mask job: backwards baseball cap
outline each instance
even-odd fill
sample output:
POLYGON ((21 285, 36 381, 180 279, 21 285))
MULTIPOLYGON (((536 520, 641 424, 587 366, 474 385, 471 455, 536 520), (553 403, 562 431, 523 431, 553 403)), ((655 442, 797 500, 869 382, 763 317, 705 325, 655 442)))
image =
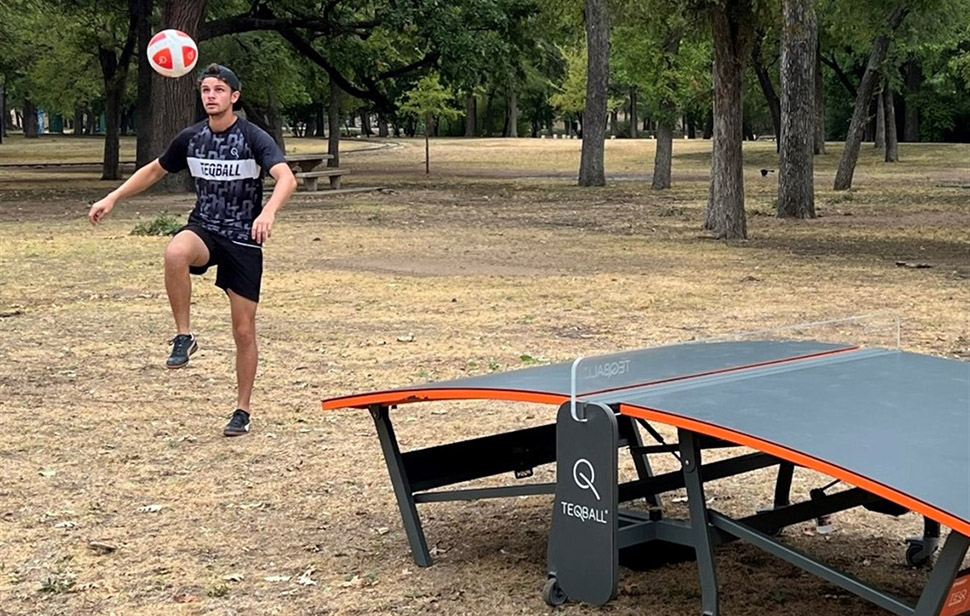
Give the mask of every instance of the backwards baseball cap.
POLYGON ((215 63, 207 66, 200 75, 198 81, 200 85, 204 79, 212 77, 224 81, 234 91, 239 91, 241 87, 240 81, 233 71, 226 67, 215 63))

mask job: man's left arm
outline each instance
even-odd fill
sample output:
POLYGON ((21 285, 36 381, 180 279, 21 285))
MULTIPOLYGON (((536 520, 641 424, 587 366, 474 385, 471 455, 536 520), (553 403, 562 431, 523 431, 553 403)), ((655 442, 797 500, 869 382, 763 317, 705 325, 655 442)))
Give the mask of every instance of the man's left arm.
POLYGON ((280 162, 270 168, 269 173, 276 181, 273 191, 268 201, 263 207, 261 214, 254 220, 251 233, 252 239, 261 245, 270 237, 271 229, 275 220, 275 214, 286 202, 295 190, 297 183, 292 171, 286 162, 280 162))

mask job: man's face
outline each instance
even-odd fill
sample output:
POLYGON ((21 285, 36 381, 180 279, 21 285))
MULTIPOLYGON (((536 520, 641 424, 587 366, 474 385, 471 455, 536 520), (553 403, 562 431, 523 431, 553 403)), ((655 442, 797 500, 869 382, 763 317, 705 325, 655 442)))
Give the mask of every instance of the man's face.
POLYGON ((207 77, 202 82, 200 86, 201 99, 206 112, 209 116, 220 115, 231 109, 233 103, 237 101, 239 97, 239 91, 233 91, 227 83, 215 77, 207 77))

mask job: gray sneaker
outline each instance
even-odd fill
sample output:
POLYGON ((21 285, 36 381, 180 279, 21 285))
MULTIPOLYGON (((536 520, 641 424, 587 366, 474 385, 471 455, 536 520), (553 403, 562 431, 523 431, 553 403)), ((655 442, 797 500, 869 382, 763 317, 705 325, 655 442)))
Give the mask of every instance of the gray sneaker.
POLYGON ((232 415, 229 421, 224 428, 223 433, 227 437, 243 435, 247 434, 250 429, 250 414, 244 410, 240 409, 236 409, 232 415))
POLYGON ((189 356, 198 350, 198 345, 194 334, 178 334, 169 342, 173 347, 172 351, 166 362, 167 368, 172 369, 182 368, 189 363, 189 356))

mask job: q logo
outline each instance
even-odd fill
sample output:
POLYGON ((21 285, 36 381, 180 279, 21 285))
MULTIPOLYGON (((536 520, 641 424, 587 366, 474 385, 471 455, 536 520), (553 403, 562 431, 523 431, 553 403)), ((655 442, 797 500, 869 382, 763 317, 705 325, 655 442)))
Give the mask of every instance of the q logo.
POLYGON ((584 490, 588 489, 593 493, 597 501, 601 500, 599 495, 594 485, 595 475, 595 471, 592 464, 584 458, 579 458, 573 466, 573 477, 574 481, 579 488, 584 490), (589 473, 583 473, 585 469, 589 473))
POLYGON ((238 156, 238 151, 236 147, 232 147, 230 151, 230 154, 233 156, 238 156))

